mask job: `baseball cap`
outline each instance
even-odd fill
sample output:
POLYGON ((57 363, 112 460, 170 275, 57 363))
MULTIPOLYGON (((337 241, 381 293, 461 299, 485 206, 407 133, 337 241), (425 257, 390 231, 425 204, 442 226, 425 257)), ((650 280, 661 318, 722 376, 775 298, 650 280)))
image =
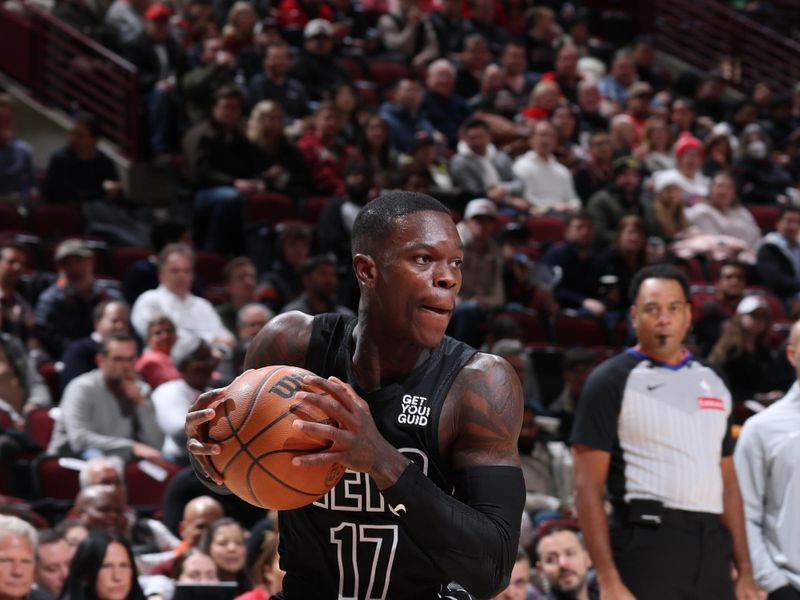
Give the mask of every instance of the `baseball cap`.
POLYGON ((162 3, 155 3, 150 5, 145 12, 145 19, 149 21, 154 21, 171 17, 172 13, 168 6, 162 3))
POLYGON ((742 315, 751 313, 759 309, 768 310, 768 306, 765 301, 756 295, 751 295, 743 298, 737 306, 736 313, 742 315))
POLYGON ((654 180, 654 190, 656 194, 660 194, 663 190, 672 185, 682 186, 683 181, 681 175, 676 171, 671 169, 655 173, 653 178, 654 180))
POLYGON ((54 257, 55 262, 57 263, 68 257, 73 256, 88 258, 93 256, 92 250, 85 245, 84 242, 78 239, 69 239, 62 242, 57 246, 54 257))
POLYGON ((702 155, 703 151, 703 146, 699 139, 687 132, 683 132, 680 136, 675 145, 675 155, 679 158, 688 150, 692 148, 697 149, 702 155))
POLYGON ((495 203, 485 198, 478 199, 475 199, 469 202, 466 206, 464 214, 464 219, 468 219, 480 216, 488 216, 495 217, 497 213, 497 207, 495 203))
POLYGON ((333 37, 333 30, 330 22, 324 19, 318 19, 311 19, 306 25, 304 29, 304 39, 308 39, 319 36, 333 37))

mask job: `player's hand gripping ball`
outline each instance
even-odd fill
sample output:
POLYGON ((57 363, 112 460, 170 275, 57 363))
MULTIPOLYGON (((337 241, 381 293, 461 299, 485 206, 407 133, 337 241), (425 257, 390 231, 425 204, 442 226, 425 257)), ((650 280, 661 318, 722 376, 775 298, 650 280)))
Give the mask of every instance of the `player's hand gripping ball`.
MULTIPOLYGON (((335 486, 345 471, 339 463, 298 467, 291 465, 295 456, 326 450, 331 444, 309 436, 291 425, 296 419, 327 424, 336 423, 317 408, 306 404, 296 395, 300 392, 303 376, 314 375, 305 369, 289 366, 270 366, 246 371, 220 392, 223 400, 216 408, 216 416, 206 424, 207 429, 202 437, 221 446, 221 453, 209 457, 213 466, 222 477, 226 486, 237 496, 254 505, 279 510, 289 510, 310 504, 335 486)), ((315 389, 310 391, 325 393, 321 390, 315 389)))

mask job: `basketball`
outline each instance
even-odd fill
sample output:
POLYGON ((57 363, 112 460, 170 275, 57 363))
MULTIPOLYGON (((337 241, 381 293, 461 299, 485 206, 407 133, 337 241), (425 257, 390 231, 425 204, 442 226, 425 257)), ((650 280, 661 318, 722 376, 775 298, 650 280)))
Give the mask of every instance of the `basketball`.
POLYGON ((331 464, 296 467, 291 462, 293 457, 325 450, 329 445, 294 428, 292 424, 296 419, 329 424, 334 422, 317 408, 303 403, 295 397, 300 390, 303 376, 314 375, 305 369, 289 366, 270 366, 247 371, 222 390, 224 401, 217 406, 215 417, 207 423, 206 440, 221 445, 221 454, 210 456, 212 464, 221 475, 230 491, 247 502, 261 507, 280 510, 289 510, 310 504, 333 487, 344 473, 344 468, 337 464, 331 464))

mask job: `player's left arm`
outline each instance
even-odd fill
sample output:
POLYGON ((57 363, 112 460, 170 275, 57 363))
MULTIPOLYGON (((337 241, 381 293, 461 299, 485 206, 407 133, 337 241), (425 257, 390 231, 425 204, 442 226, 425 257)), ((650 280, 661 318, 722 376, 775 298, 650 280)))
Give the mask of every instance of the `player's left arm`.
POLYGON ((759 588, 754 579, 750 558, 745 527, 745 519, 743 503, 733 462, 732 456, 728 455, 721 458, 721 468, 723 483, 723 512, 721 516, 721 520, 731 533, 734 560, 738 574, 736 582, 736 594, 737 600, 763 600, 767 595, 759 588))
POLYGON ((516 556, 525 497, 524 481, 519 464, 517 444, 522 418, 522 393, 519 378, 507 362, 495 356, 478 353, 459 374, 450 389, 440 419, 439 431, 441 451, 450 458, 454 495, 446 494, 424 474, 420 468, 397 451, 377 431, 365 401, 356 395, 352 388, 333 378, 329 380, 316 379, 315 384, 326 389, 329 395, 307 394, 305 399, 323 410, 337 421, 338 427, 317 423, 295 422, 295 427, 332 442, 328 451, 294 458, 297 465, 338 462, 352 469, 368 473, 416 543, 448 576, 479 598, 491 597, 507 586, 516 556))

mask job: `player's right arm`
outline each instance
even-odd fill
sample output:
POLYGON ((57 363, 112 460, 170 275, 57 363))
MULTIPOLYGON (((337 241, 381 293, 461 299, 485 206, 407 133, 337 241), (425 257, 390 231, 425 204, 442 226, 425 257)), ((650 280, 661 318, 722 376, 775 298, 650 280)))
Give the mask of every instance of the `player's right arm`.
POLYGON ((604 506, 605 485, 610 463, 610 453, 577 443, 573 448, 576 503, 581 529, 590 555, 596 570, 603 600, 627 600, 635 598, 624 585, 613 561, 607 519, 604 506))
MULTIPOLYGON (((253 340, 244 361, 245 370, 259 368, 272 365, 286 365, 302 367, 305 361, 313 325, 313 317, 299 312, 289 312, 276 317, 266 324, 253 340)), ((198 397, 187 415, 185 428, 187 444, 195 471, 205 483, 219 485, 218 491, 224 491, 221 478, 212 466, 208 457, 219 452, 219 447, 201 439, 202 425, 214 418, 216 408, 224 399, 221 394, 221 390, 217 389, 205 393, 198 397)))

